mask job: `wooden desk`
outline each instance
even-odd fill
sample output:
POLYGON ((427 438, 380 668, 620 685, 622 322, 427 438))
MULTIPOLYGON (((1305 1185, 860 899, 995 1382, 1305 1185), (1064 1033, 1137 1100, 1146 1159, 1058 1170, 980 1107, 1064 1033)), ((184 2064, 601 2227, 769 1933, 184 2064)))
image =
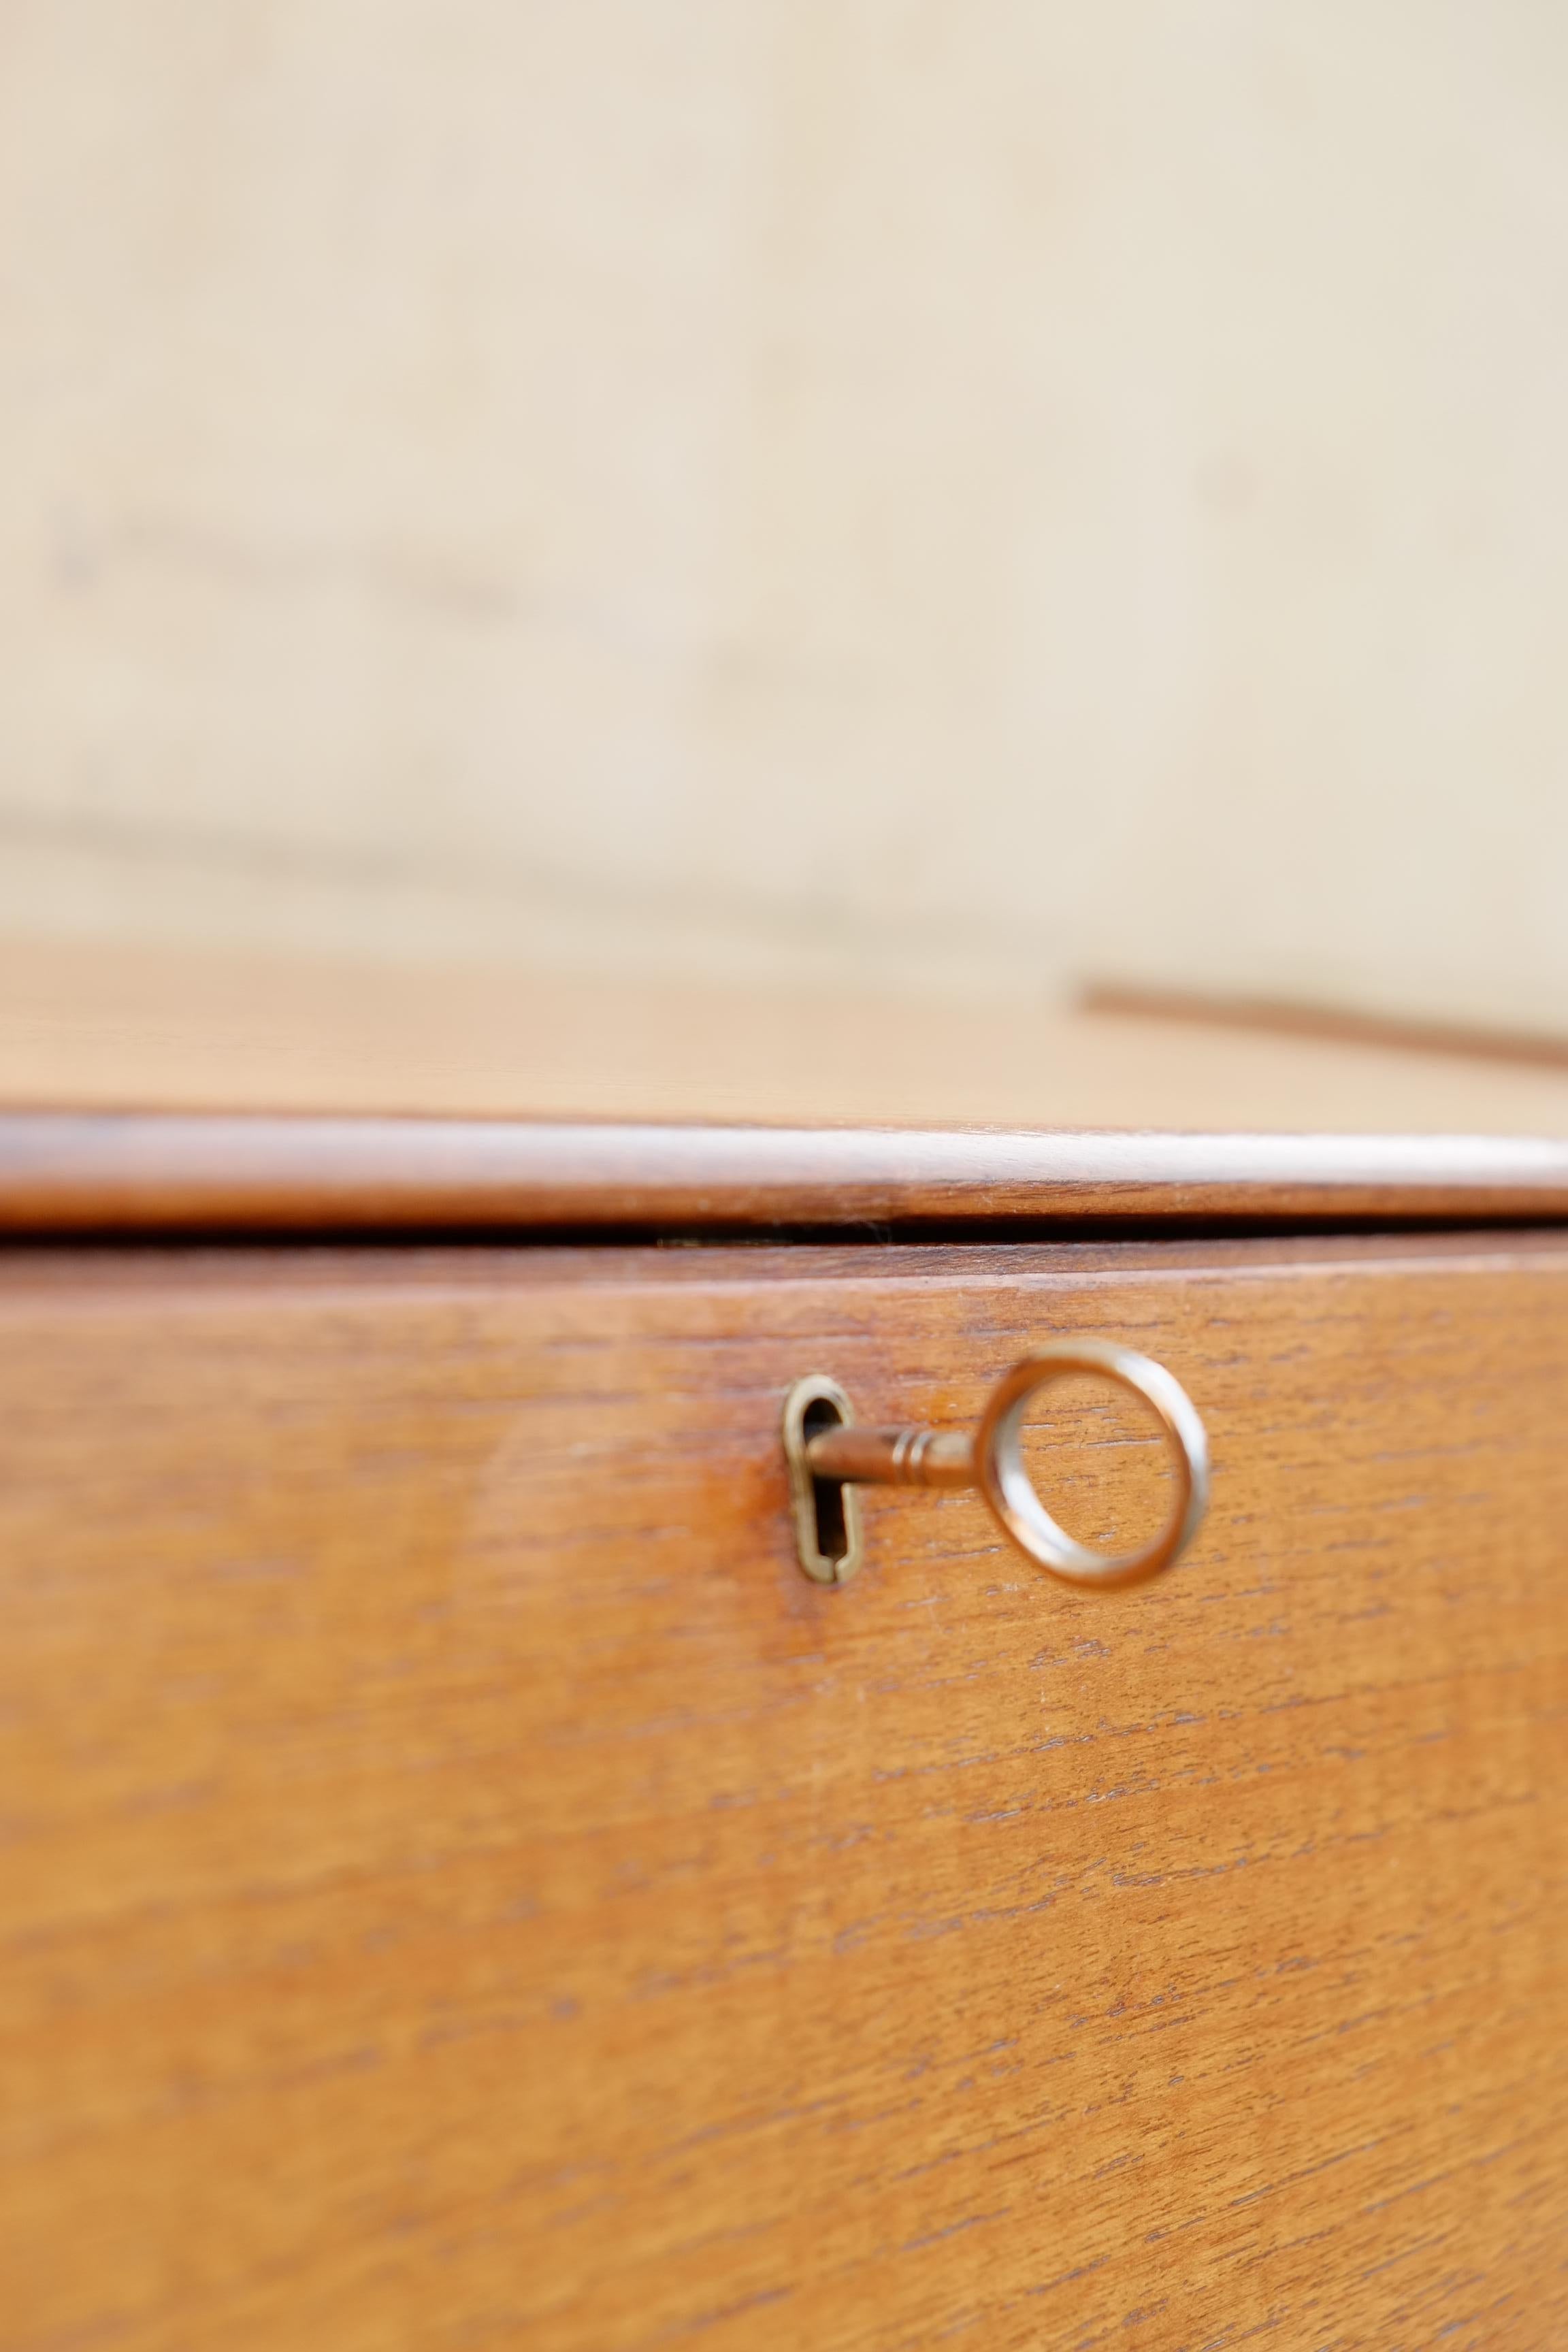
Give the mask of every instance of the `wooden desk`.
MULTIPOLYGON (((89 1114, 80 1099, 0 1121, 0 2345, 33 2352, 350 2352, 350 2347, 723 2347, 1365 2346, 1557 2347, 1568 2315, 1568 1143, 1488 1139, 929 1132, 244 1116, 89 1114), (1061 1334, 1106 1334, 1166 1364, 1202 1412, 1214 1454, 1210 1517, 1171 1574, 1118 1596, 1068 1591, 1016 1556, 973 1496, 868 1491, 866 1565, 842 1590, 812 1585, 796 1564, 778 1430, 784 1392, 806 1370, 841 1380, 865 1419, 965 1424, 1007 1361, 1061 1334)), ((1053 1412, 1040 1482, 1090 1541, 1157 1506, 1160 1455, 1102 1395, 1053 1412)))

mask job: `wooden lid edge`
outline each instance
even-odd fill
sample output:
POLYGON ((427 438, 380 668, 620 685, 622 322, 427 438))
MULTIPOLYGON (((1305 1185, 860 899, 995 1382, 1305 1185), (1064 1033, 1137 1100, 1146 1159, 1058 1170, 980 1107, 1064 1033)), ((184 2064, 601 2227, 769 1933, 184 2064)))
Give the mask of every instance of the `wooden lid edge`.
POLYGON ((0 1233, 19 1234, 438 1230, 730 1229, 994 1221, 1342 1220, 1568 1219, 1568 1139, 1529 1138, 829 1129, 391 1118, 36 1111, 0 1115, 0 1233))

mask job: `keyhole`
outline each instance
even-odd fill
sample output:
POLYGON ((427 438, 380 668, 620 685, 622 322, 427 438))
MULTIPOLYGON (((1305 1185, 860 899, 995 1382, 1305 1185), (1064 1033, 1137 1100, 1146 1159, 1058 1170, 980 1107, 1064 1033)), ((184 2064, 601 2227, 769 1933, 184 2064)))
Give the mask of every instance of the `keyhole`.
POLYGON ((816 1583, 831 1586, 846 1582, 858 1572, 863 1551, 859 1513, 854 1486, 841 1481, 815 1477, 806 1454, 814 1436, 850 1424, 855 1417, 849 1399, 837 1383, 824 1374, 812 1374, 795 1382, 785 1398, 783 1432, 800 1566, 816 1583))
MULTIPOLYGON (((847 1556, 851 1546, 845 1511, 845 1489, 842 1481, 814 1478, 810 1480, 817 1555, 837 1567, 847 1556)), ((843 1425, 845 1416, 831 1399, 818 1396, 807 1405, 801 1420, 805 1442, 822 1431, 843 1425)))

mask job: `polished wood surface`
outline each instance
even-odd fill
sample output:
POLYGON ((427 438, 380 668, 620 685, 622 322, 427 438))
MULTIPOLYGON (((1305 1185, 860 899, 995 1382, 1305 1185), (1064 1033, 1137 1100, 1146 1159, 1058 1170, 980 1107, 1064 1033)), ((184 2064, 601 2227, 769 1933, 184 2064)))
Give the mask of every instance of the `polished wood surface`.
POLYGON ((928 994, 706 985, 634 971, 619 979, 499 966, 385 965, 116 945, 0 940, 0 1107, 388 1115, 799 1125, 976 1125, 1016 1129, 1568 1135, 1568 1071, 1509 1066, 1465 1055, 1402 1052, 1386 1045, 1223 1032, 1206 1022, 1073 1013, 1029 994, 966 1001, 928 994))
POLYGON ((1568 1216, 1568 1140, 1521 1138, 1025 1133, 991 1130, 842 1129, 427 1119, 36 1114, 0 1114, 0 1231, 16 1234, 374 1233, 401 1229, 536 1232, 605 1227, 671 1233, 824 1226, 864 1231, 1039 1222, 1077 1225, 1447 1222, 1484 1220, 1530 1222, 1568 1216))
MULTIPOLYGON (((13 2352, 344 2352, 387 2347, 872 2352, 924 2345, 1555 2347, 1568 2327, 1568 1238, 1479 1236, 1027 1248, 15 1252, 0 1284, 0 1780, 5 1825, 0 1996, 0 2341, 13 2352), (808 1369, 838 1376, 867 1418, 963 1422, 1007 1357, 1044 1332, 1105 1332, 1156 1355, 1189 1387, 1213 1437, 1215 1499, 1194 1550, 1169 1580, 1115 1600, 1067 1595, 1016 1559, 973 1498, 868 1493, 868 1566, 842 1592, 810 1587, 795 1566, 776 1424, 784 1387, 808 1369)), ((1050 1491, 1091 1541, 1147 1454, 1092 1412, 1068 1426, 1050 1491)))

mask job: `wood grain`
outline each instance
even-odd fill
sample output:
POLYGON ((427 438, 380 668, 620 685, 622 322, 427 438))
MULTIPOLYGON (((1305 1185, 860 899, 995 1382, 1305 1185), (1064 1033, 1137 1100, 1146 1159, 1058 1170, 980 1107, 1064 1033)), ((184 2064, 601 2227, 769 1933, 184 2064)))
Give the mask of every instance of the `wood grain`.
MULTIPOLYGON (((1568 1240, 1527 1237, 988 1248, 16 1255, 0 1284, 0 1780, 6 1832, 0 2001, 0 2339, 11 2352, 363 2352, 382 2347, 884 2352, 912 2346, 1552 2347, 1568 2333, 1568 1240), (1027 1338, 1060 1329, 1110 1332, 1167 1361, 1207 1419, 1216 1465, 1211 1520, 1173 1578, 1117 1600, 1066 1595, 1006 1552, 969 1497, 868 1496, 868 1565, 844 1592, 809 1587, 794 1566, 775 1424, 785 1383, 813 1367, 837 1373, 868 1416, 963 1417, 1027 1338)), ((1071 1513, 1114 1515, 1136 1449, 1092 1415, 1068 1433, 1071 1513)))
POLYGON ((608 1227, 625 1232, 977 1224, 1026 1219, 1050 1223, 1267 1223, 1540 1221, 1568 1215, 1568 1140, 1523 1138, 1024 1133, 990 1130, 816 1129, 415 1119, 35 1113, 0 1115, 0 1231, 15 1234, 251 1232, 374 1233, 409 1228, 521 1232, 608 1227))

